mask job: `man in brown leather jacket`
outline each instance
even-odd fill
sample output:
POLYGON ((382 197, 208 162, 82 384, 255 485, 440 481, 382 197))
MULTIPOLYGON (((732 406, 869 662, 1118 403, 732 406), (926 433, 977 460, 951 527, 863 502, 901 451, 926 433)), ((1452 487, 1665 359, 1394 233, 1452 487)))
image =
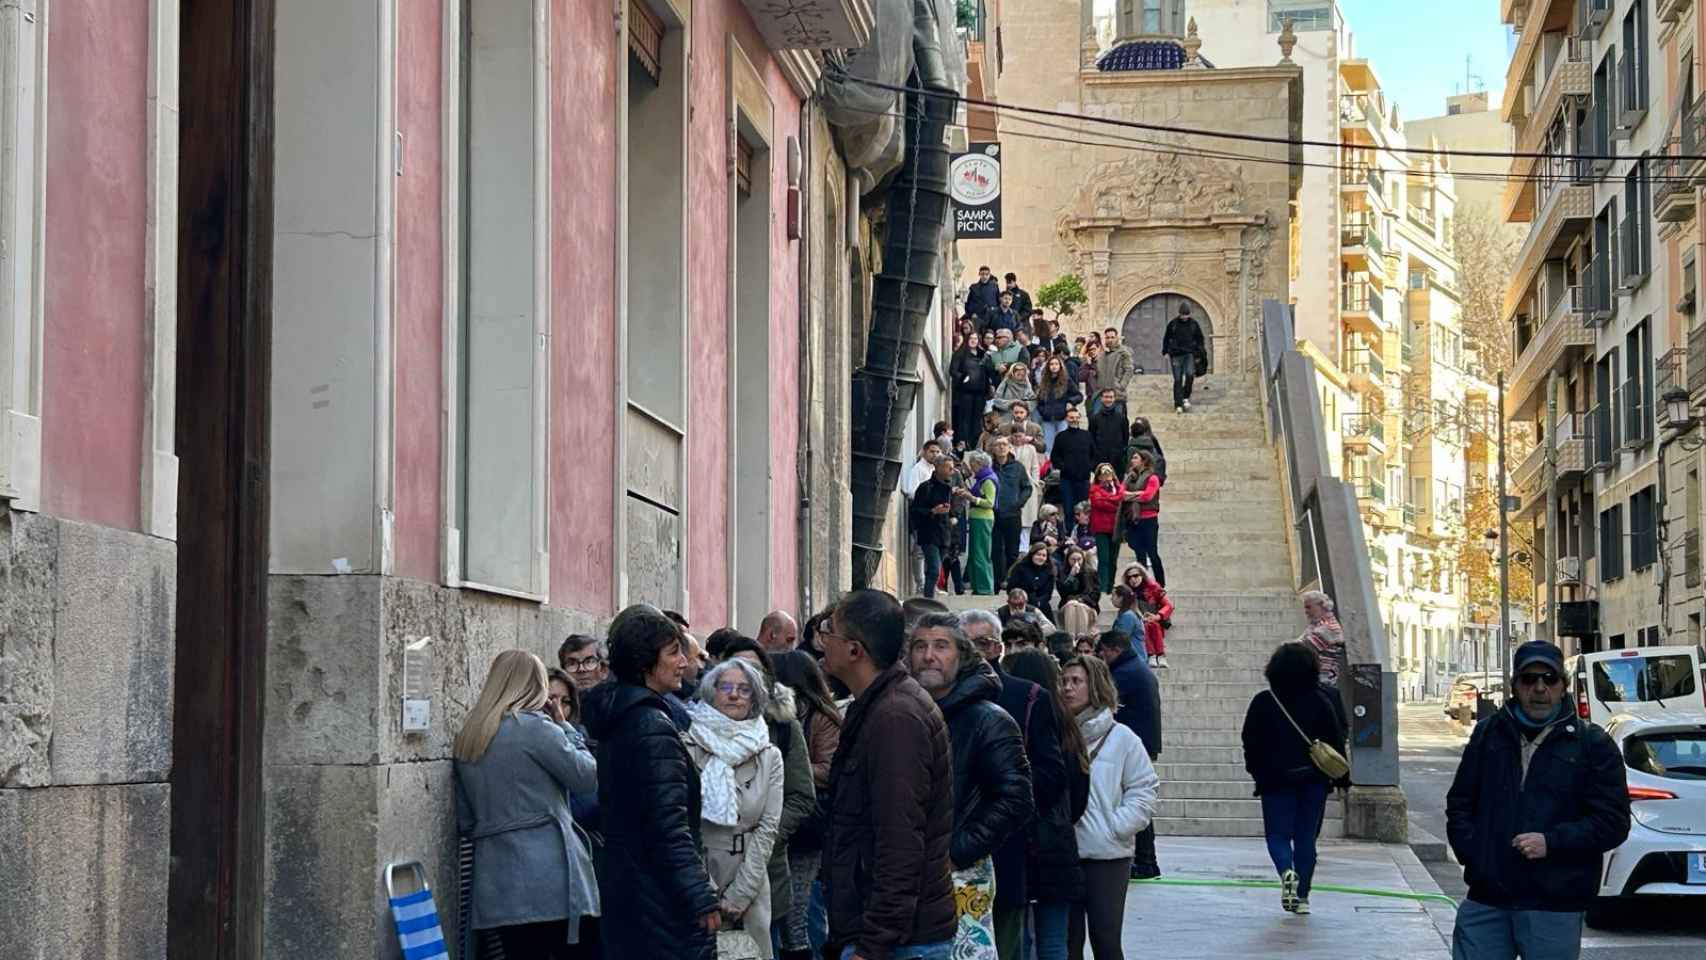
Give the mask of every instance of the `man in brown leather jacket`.
POLYGON ((837 605, 828 627, 817 633, 826 668, 854 693, 830 775, 830 827, 823 867, 830 936, 823 956, 837 960, 948 960, 958 920, 948 851, 953 830, 952 761, 946 725, 934 701, 911 676, 903 662, 904 620, 901 606, 890 594, 862 589, 849 594, 837 605))

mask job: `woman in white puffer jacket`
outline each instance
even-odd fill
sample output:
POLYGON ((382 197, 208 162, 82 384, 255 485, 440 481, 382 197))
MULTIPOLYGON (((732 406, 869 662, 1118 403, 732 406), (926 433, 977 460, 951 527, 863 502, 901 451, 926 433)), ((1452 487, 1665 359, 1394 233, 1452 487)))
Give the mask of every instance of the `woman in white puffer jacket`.
POLYGON ((1119 699, 1107 665, 1094 657, 1078 657, 1068 661, 1062 671, 1062 694, 1065 707, 1077 717, 1091 758, 1090 795, 1086 810, 1074 829, 1086 881, 1086 903, 1073 905, 1069 922, 1069 945, 1071 960, 1083 960, 1086 931, 1096 960, 1122 960, 1121 931, 1135 837, 1152 822, 1157 800, 1158 777, 1141 740, 1132 730, 1112 719, 1119 699))

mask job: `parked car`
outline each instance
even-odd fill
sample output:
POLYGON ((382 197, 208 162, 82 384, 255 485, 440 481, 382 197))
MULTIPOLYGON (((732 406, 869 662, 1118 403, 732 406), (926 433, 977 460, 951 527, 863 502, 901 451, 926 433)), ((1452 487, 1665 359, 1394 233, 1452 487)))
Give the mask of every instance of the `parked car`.
POLYGON ((1579 717, 1602 726, 1613 716, 1621 714, 1662 718, 1676 711, 1695 713, 1706 707, 1701 684, 1701 665, 1698 649, 1689 645, 1618 649, 1569 657, 1565 668, 1572 678, 1579 717))
POLYGON ((1479 673, 1461 674, 1455 678, 1448 692, 1444 712, 1445 716, 1465 724, 1473 723, 1477 719, 1479 700, 1488 699, 1494 709, 1501 707, 1505 701, 1504 679, 1502 675, 1479 673))
POLYGON ((1588 913, 1588 923, 1600 927, 1615 920, 1638 897, 1667 896, 1706 896, 1706 712, 1694 709, 1659 718, 1622 714, 1608 720, 1604 726, 1625 759, 1632 814, 1631 833, 1621 846, 1605 855, 1599 902, 1588 913))

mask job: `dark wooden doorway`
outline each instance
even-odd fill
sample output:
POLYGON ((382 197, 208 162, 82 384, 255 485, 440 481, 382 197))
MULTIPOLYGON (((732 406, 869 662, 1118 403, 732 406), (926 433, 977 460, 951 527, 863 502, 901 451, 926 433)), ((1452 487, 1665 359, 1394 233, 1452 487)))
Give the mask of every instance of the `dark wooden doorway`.
POLYGON ((1122 330, 1123 341, 1132 351, 1135 365, 1150 375, 1169 374, 1168 362, 1162 352, 1162 342, 1167 324, 1178 314, 1181 306, 1188 306, 1202 329, 1209 355, 1211 370, 1214 365, 1213 325, 1209 314, 1198 302, 1181 294, 1163 293, 1145 298, 1130 311, 1125 319, 1122 330))
POLYGON ((262 749, 266 636, 271 312, 274 0, 183 0, 181 9, 179 225, 176 442, 179 454, 177 607, 168 950, 173 960, 235 960, 261 957, 264 864, 262 749))

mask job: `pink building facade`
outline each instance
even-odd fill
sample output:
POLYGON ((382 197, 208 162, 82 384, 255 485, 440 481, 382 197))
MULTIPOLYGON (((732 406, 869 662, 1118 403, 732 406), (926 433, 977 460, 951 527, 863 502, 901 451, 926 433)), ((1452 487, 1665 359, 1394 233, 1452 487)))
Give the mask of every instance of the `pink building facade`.
MULTIPOLYGON (((566 633, 596 630, 624 605, 641 600, 684 613, 700 634, 726 624, 751 632, 770 608, 803 614, 848 586, 847 372, 862 352, 855 315, 873 263, 870 216, 817 98, 827 54, 864 45, 874 24, 866 0, 823 0, 807 43, 754 0, 295 0, 275 5, 268 596, 263 747, 266 953, 278 957, 396 957, 378 870, 391 860, 421 860, 438 892, 456 890, 450 744, 497 651, 520 645, 551 661, 566 633), (403 729, 404 693, 431 701, 426 730, 403 729)), ((178 0, 28 0, 0 9, 0 224, 5 272, 0 278, 0 889, 16 896, 0 914, 0 942, 65 956, 160 957, 166 954, 174 781, 195 772, 173 727, 176 670, 178 614, 218 598, 177 576, 177 544, 197 523, 176 453, 178 335, 180 258, 203 229, 178 203, 179 150, 199 133, 180 126, 178 0)))

